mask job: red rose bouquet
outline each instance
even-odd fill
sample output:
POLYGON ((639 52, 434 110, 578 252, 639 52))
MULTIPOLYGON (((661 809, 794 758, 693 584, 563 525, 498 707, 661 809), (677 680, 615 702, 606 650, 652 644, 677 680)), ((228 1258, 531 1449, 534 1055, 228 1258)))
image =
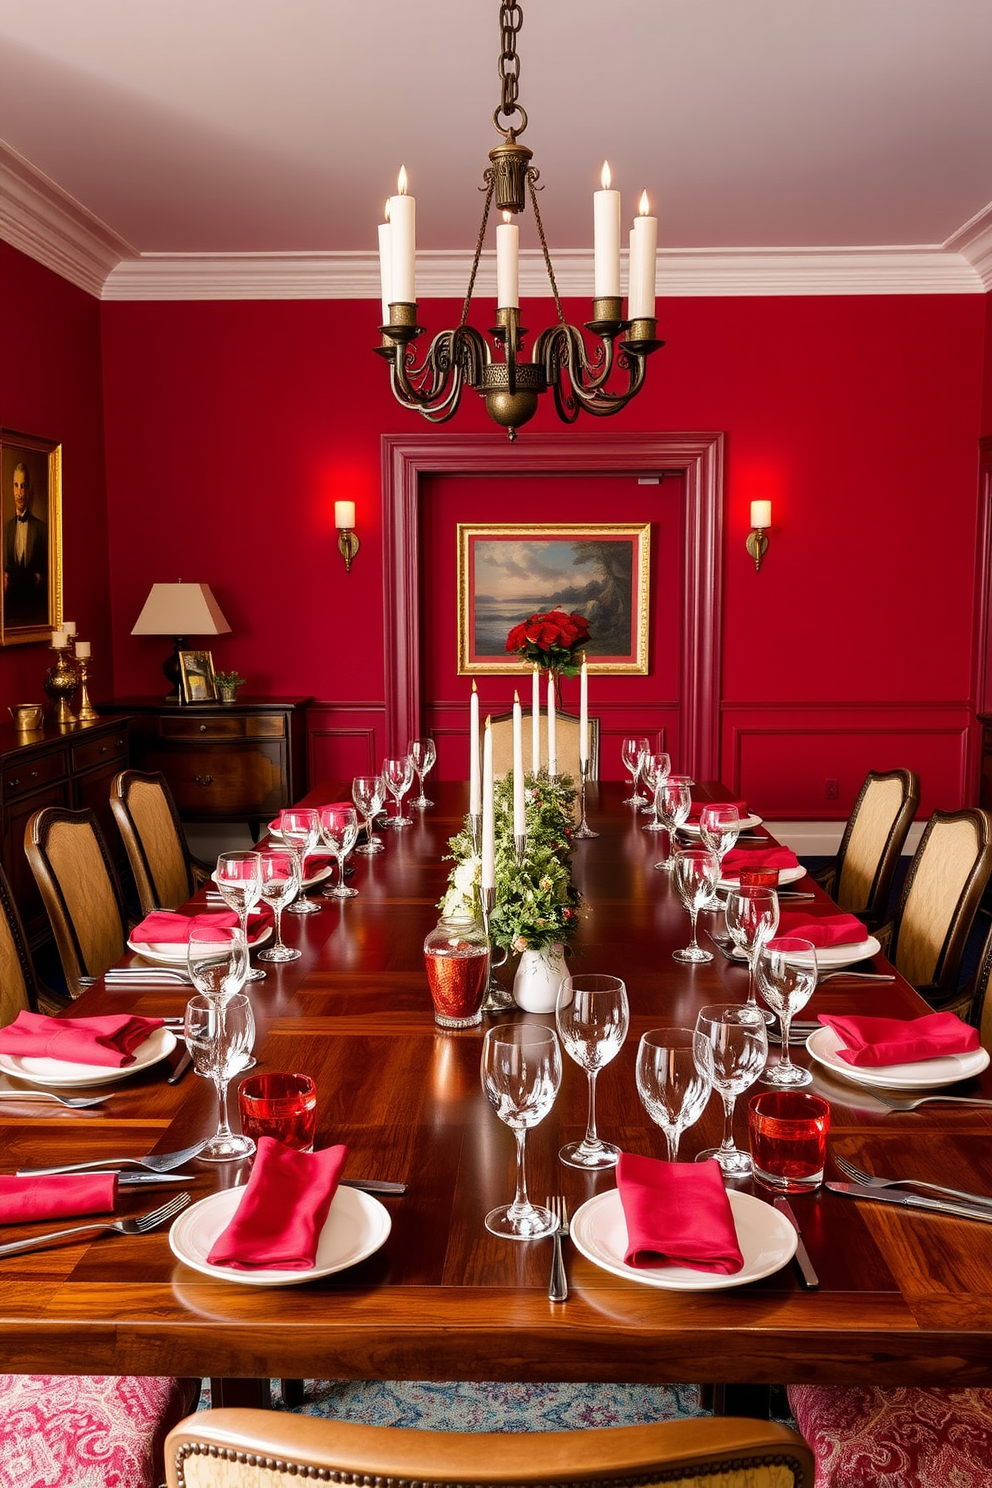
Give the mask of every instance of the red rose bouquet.
POLYGON ((540 666, 544 670, 572 677, 578 674, 581 664, 580 649, 591 639, 587 620, 579 614, 554 610, 549 612, 535 614, 511 629, 506 642, 506 650, 540 666))

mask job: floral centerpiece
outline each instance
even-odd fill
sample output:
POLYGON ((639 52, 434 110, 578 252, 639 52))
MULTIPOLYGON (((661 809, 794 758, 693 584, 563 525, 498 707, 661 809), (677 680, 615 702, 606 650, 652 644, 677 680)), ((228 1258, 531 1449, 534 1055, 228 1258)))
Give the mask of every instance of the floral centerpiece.
POLYGON ((560 609, 543 613, 536 613, 510 630, 506 643, 507 652, 518 655, 546 671, 570 677, 577 676, 581 666, 581 649, 591 638, 587 619, 577 613, 567 614, 560 609))

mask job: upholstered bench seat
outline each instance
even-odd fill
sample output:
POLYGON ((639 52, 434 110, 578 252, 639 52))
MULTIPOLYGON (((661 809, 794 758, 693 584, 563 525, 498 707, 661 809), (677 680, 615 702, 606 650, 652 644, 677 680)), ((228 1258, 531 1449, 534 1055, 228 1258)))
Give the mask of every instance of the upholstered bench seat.
POLYGON ((813 1450, 816 1464, 815 1488, 992 1488, 992 1390, 800 1386, 788 1387, 789 1403, 799 1431, 813 1450))
POLYGON ((85 1377, 34 1375, 0 1375, 0 1483, 3 1488, 155 1488, 164 1478, 163 1448, 166 1435, 196 1404, 201 1380, 166 1377, 85 1377))

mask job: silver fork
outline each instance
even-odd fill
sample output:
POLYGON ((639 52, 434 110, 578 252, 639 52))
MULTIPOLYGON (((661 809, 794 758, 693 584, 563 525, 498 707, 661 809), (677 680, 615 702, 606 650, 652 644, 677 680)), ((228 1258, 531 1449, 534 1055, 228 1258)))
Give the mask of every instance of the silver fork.
POLYGON ((101 1104, 109 1097, 105 1096, 77 1097, 64 1097, 50 1091, 18 1089, 16 1090, 0 1090, 0 1103, 17 1099, 51 1100, 70 1108, 85 1108, 101 1104))
POLYGON ((209 1139, 203 1139, 188 1147, 171 1152, 140 1156, 108 1157, 77 1163, 18 1170, 18 1176, 37 1176, 98 1170, 123 1164, 140 1166, 155 1172, 168 1172, 180 1168, 186 1161, 191 1160, 206 1146, 209 1139))
POLYGON ((899 1112, 912 1111, 922 1105, 938 1102, 981 1107, 992 1107, 992 1100, 974 1097, 958 1096, 946 1094, 935 1094, 912 1099, 895 1098, 871 1088, 867 1093, 893 1111, 899 1112))
POLYGON ((145 1215, 111 1221, 96 1222, 44 1234, 0 1245, 0 1257, 21 1253, 35 1249, 64 1238, 87 1232, 116 1232, 130 1235, 147 1233, 173 1217, 189 1204, 192 1195, 185 1191, 145 1215))
POLYGON ((965 1200, 977 1206, 992 1208, 992 1198, 959 1190, 951 1187, 911 1178, 899 1179, 887 1179, 865 1172, 840 1156, 833 1154, 834 1162, 841 1172, 852 1181, 870 1187, 884 1188, 893 1187, 909 1187, 928 1190, 940 1194, 965 1200))
POLYGON ((561 1302, 566 1301, 568 1294, 568 1285, 564 1265, 562 1249, 562 1238, 569 1235, 569 1216, 566 1202, 562 1194, 548 1196, 546 1203, 556 1221, 556 1227, 553 1233, 553 1256, 548 1295, 550 1301, 561 1302))
POLYGON ((864 972, 841 969, 826 972, 818 976, 817 985, 835 978, 853 979, 880 982, 892 982, 896 979, 894 974, 888 974, 864 972))

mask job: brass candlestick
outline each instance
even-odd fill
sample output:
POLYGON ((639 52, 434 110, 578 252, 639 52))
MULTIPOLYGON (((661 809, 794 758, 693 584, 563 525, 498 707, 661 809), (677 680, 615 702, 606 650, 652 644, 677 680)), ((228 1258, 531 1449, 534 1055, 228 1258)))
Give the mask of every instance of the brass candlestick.
POLYGON ((81 658, 77 656, 75 660, 75 665, 78 671, 80 680, 80 704, 78 714, 79 721, 84 722, 96 721, 100 716, 96 709, 92 707, 88 693, 88 673, 90 662, 89 658, 81 658))
POLYGON ((80 678, 74 661, 68 656, 66 648, 53 648, 56 653, 56 660, 48 670, 43 684, 46 692, 56 707, 55 719, 58 725, 72 724, 78 721, 68 705, 79 685, 80 678))

